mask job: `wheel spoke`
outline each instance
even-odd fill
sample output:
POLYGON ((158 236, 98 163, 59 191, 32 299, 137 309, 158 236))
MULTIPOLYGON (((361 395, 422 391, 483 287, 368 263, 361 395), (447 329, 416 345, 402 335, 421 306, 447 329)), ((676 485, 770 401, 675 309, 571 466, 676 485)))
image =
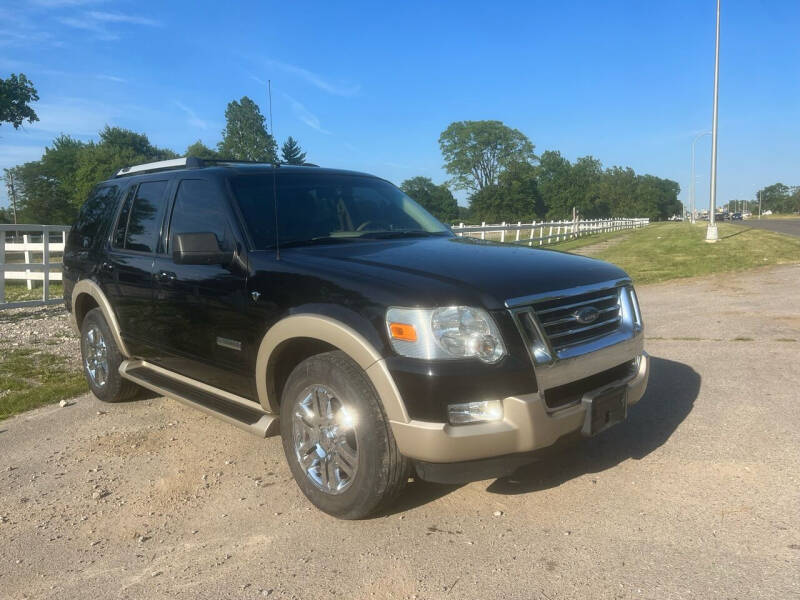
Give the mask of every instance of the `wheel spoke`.
POLYGON ((348 478, 352 478, 355 472, 354 466, 348 463, 339 452, 334 459, 334 463, 337 468, 345 474, 348 478))

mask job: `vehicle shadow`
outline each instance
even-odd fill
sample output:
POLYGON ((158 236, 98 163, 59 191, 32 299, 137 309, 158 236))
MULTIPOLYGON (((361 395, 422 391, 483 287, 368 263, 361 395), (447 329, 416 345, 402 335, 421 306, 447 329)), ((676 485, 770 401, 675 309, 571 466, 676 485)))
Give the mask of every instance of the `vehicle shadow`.
POLYGON ((521 468, 510 477, 496 480, 487 487, 488 492, 507 495, 520 494, 556 487, 569 480, 588 473, 597 473, 613 467, 628 459, 642 459, 665 443, 691 411, 701 388, 701 376, 689 366, 679 362, 651 356, 651 371, 647 392, 637 405, 632 407, 625 422, 591 439, 583 439, 564 448, 554 448, 554 452, 544 453, 541 460, 521 468))
MULTIPOLYGON (((682 363, 657 357, 651 357, 650 378, 646 394, 629 412, 628 419, 623 423, 593 438, 588 439, 575 436, 541 452, 536 461, 519 469, 510 477, 495 480, 487 488, 487 492, 505 495, 523 494, 556 487, 573 478, 589 473, 597 473, 613 467, 627 459, 641 459, 664 444, 692 410, 701 386, 701 377, 694 369, 682 363)), ((462 485, 443 485, 414 480, 383 516, 401 513, 434 501, 458 489, 462 485)))

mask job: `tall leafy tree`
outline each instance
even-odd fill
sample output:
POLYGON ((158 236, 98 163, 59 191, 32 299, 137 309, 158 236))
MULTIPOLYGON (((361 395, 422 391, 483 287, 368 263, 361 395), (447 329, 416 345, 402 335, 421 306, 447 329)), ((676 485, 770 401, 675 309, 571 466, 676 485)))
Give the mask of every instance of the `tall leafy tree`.
POLYGON ((236 160, 244 160, 266 162, 277 162, 277 148, 274 138, 266 130, 265 119, 256 103, 246 96, 239 101, 231 101, 227 106, 225 113, 226 125, 222 133, 222 140, 218 145, 218 151, 222 158, 236 160))
POLYGON ((492 223, 522 221, 529 221, 544 216, 545 210, 538 188, 536 168, 528 163, 511 163, 499 176, 497 184, 487 186, 471 195, 470 200, 470 214, 475 219, 492 223))
POLYGON ((38 93, 30 80, 23 74, 12 74, 6 79, 0 79, 0 125, 4 122, 9 123, 17 130, 26 119, 30 123, 40 120, 30 104, 39 100, 38 93))
POLYGON ((459 214, 457 202, 454 196, 445 185, 437 185, 429 177, 417 176, 403 181, 400 187, 405 193, 425 208, 438 219, 445 223, 452 223, 458 218, 459 214))
POLYGON ((777 183, 764 187, 756 193, 756 200, 761 199, 763 212, 769 210, 775 213, 794 213, 800 211, 800 186, 789 186, 782 183, 777 183))
POLYGON ((302 151, 302 149, 297 141, 291 136, 289 136, 282 146, 281 151, 283 162, 292 165, 301 165, 305 163, 306 153, 302 151))
POLYGON ((85 143, 65 135, 59 136, 46 149, 41 159, 20 165, 9 170, 14 177, 19 205, 19 221, 51 224, 67 224, 72 222, 79 208, 95 185, 109 177, 119 169, 125 166, 177 157, 173 151, 153 146, 145 135, 114 127, 106 127, 100 132, 98 141, 85 143))
POLYGON ((440 134, 439 143, 445 163, 445 170, 454 177, 451 182, 455 188, 476 192, 497 183, 500 173, 512 163, 531 162, 535 159, 534 146, 524 134, 497 121, 486 120, 484 121, 461 121, 452 123, 440 134))
POLYGON ((185 155, 198 158, 212 159, 216 159, 220 158, 219 153, 203 144, 202 140, 198 140, 187 147, 185 155))

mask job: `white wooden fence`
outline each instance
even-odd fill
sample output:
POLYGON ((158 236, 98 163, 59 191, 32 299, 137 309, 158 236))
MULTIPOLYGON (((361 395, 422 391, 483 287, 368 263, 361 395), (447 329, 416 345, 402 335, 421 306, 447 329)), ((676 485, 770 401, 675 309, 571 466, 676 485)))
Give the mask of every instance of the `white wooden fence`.
POLYGON ((62 298, 50 298, 50 281, 62 281, 61 263, 67 234, 70 228, 65 226, 43 225, 10 225, 0 224, 0 309, 35 306, 62 302, 62 298), (33 282, 42 282, 42 296, 40 300, 28 300, 6 303, 5 282, 10 280, 25 281, 28 290, 33 289, 33 282), (34 261, 34 257, 40 258, 41 262, 34 261))
POLYGON ((594 234, 644 227, 649 224, 649 218, 620 218, 614 219, 548 221, 525 223, 503 223, 498 225, 482 223, 481 225, 466 225, 462 223, 452 227, 452 231, 461 237, 470 237, 484 239, 488 238, 505 242, 523 244, 530 246, 542 246, 594 234))

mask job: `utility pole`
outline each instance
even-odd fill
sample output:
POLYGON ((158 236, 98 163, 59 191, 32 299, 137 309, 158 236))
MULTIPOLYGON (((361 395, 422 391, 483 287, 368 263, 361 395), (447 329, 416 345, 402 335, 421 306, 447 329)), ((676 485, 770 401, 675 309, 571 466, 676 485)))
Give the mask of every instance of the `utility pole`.
POLYGON ((6 170, 6 183, 7 187, 12 203, 14 223, 16 226, 17 222, 17 212, 16 193, 14 185, 14 178, 12 173, 10 170, 6 170))
POLYGON ((715 53, 714 90, 714 98, 712 124, 712 145, 710 207, 709 223, 706 237, 706 241, 710 243, 715 243, 718 239, 718 232, 715 220, 717 181, 717 170, 718 104, 719 64, 720 22, 720 0, 717 0, 716 7, 716 30, 715 53))
POLYGON ((761 218, 762 208, 762 204, 763 190, 760 190, 759 193, 759 217, 758 215, 759 221, 761 218))

